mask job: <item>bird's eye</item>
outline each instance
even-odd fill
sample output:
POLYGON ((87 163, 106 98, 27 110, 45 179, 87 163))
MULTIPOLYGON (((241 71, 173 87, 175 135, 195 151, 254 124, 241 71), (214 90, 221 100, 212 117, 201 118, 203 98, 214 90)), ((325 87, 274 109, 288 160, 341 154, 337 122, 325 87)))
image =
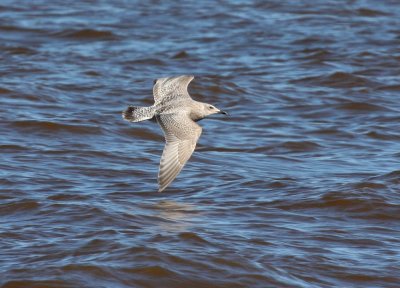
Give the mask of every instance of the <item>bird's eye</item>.
POLYGON ((209 109, 214 109, 214 107, 213 106, 209 106, 209 109))

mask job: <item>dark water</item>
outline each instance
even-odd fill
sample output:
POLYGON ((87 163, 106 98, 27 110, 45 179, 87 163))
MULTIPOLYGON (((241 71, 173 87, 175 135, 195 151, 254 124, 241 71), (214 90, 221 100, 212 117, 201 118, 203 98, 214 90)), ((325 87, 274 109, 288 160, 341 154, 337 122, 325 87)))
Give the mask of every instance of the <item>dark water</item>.
POLYGON ((400 131, 400 3, 392 0, 372 1, 188 1, 178 4, 155 1, 0 1, 0 189, 0 287, 390 287, 400 287, 400 131), (191 160, 169 189, 162 193, 156 193, 158 163, 163 147, 163 138, 159 127, 152 122, 131 124, 123 121, 120 113, 128 104, 151 105, 153 78, 180 74, 197 75, 189 90, 195 99, 211 103, 230 112, 231 118, 218 117, 200 122, 204 129, 199 145, 191 160))

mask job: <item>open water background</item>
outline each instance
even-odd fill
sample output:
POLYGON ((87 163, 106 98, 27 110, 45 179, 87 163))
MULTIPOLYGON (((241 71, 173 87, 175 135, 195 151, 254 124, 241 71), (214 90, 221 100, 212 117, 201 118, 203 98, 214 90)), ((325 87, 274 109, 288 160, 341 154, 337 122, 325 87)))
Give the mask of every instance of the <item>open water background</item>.
POLYGON ((0 287, 117 287, 400 287, 400 131, 400 3, 394 0, 238 1, 88 1, 16 1, 0 0, 0 287), (128 104, 152 105, 152 79, 181 74, 197 75, 189 90, 194 99, 211 103, 231 113, 229 118, 217 116, 200 122, 204 129, 197 150, 180 175, 164 193, 157 193, 157 169, 163 146, 162 132, 153 122, 129 123, 122 120, 121 112, 128 104))

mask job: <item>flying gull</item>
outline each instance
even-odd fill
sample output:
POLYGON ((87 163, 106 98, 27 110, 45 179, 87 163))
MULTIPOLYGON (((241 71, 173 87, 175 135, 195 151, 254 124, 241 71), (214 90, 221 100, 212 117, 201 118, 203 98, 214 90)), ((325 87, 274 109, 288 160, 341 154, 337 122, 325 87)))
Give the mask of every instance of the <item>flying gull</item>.
POLYGON ((158 192, 162 192, 175 179, 191 156, 203 129, 196 122, 210 115, 218 113, 227 115, 227 113, 209 104, 196 101, 192 99, 188 92, 187 88, 189 84, 194 78, 194 76, 184 76, 167 77, 155 80, 153 89, 154 103, 151 107, 145 107, 129 106, 122 114, 124 119, 131 122, 138 122, 146 120, 152 120, 157 122, 161 127, 164 133, 166 143, 163 152, 160 163, 158 178, 159 188, 158 192))

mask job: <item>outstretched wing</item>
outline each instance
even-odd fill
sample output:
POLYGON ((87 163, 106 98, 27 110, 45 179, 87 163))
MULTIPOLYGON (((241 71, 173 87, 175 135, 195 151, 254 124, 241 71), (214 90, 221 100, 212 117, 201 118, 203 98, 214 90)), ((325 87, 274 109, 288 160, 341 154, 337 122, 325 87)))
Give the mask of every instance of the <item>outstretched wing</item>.
POLYGON ((188 91, 188 86, 190 82, 194 79, 194 76, 182 75, 184 76, 177 76, 173 77, 161 78, 156 80, 153 88, 153 92, 155 104, 164 103, 168 101, 173 99, 186 98, 190 98, 188 91))
POLYGON ((202 131, 202 128, 182 112, 174 114, 158 115, 157 120, 164 132, 166 142, 160 163, 160 168, 158 177, 159 187, 159 192, 163 191, 176 177, 180 172, 192 154, 195 148, 202 131))

